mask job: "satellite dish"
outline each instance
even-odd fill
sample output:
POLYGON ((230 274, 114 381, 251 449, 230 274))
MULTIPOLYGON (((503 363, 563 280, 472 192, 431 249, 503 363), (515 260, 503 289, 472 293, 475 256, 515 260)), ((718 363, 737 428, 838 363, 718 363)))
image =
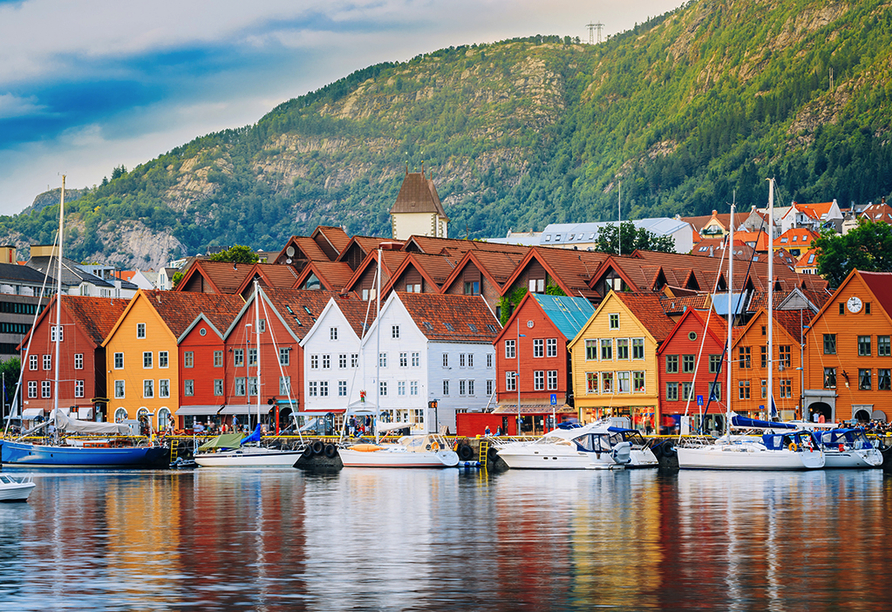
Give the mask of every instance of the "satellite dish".
POLYGON ((295 250, 293 246, 289 245, 286 249, 286 254, 289 258, 294 256, 295 252, 295 250))
POLYGON ((292 259, 290 257, 286 259, 286 264, 290 264, 292 263, 292 259))

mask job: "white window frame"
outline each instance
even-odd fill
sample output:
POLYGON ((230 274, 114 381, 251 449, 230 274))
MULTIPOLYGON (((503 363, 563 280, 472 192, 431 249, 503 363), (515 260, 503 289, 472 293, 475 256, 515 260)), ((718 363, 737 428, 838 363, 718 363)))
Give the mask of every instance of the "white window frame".
POLYGON ((76 353, 74 356, 74 369, 79 370, 84 369, 84 353, 76 353))
POLYGON ((125 399, 125 392, 126 386, 124 380, 114 380, 114 399, 125 399))
POLYGON ((136 331, 136 335, 137 339, 146 339, 146 323, 137 323, 136 331))
POLYGON ((85 380, 74 380, 74 398, 83 398, 85 390, 85 380))

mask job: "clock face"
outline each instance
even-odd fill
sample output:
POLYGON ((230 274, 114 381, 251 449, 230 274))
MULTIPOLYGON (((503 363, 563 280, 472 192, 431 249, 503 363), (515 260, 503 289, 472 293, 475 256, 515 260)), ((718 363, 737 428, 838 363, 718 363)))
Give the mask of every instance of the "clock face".
POLYGON ((847 303, 847 307, 849 311, 853 313, 857 313, 861 311, 862 307, 862 303, 861 299, 855 296, 853 296, 848 299, 847 303))

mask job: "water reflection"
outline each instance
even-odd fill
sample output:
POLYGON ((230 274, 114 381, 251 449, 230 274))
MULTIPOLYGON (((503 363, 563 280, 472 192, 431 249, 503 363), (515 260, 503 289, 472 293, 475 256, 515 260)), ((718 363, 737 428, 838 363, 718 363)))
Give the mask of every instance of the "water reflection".
POLYGON ((659 475, 656 471, 588 472, 509 471, 496 476, 453 470, 345 470, 336 474, 316 475, 287 470, 219 470, 203 468, 191 473, 168 472, 35 474, 38 485, 28 504, 0 507, 0 609, 311 610, 607 610, 674 609, 783 610, 884 609, 892 599, 880 575, 890 559, 885 523, 892 487, 880 472, 738 473, 685 472, 659 475))

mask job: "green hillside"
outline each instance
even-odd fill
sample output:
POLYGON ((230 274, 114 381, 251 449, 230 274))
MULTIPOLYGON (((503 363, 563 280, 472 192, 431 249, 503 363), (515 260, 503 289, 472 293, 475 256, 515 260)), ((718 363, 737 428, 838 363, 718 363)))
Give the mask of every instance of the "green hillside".
MULTIPOLYGON (((166 250, 193 253, 211 245, 249 244, 259 249, 278 249, 291 234, 306 233, 319 224, 345 225, 349 233, 389 235, 389 214, 406 167, 430 170, 451 219, 451 236, 495 236, 513 230, 541 229, 546 223, 614 218, 621 180, 624 217, 707 214, 735 198, 742 206, 766 202, 765 177, 777 177, 782 200, 864 202, 889 194, 892 177, 892 148, 889 143, 892 108, 892 10, 877 0, 844 3, 810 0, 699 0, 595 46, 547 36, 444 49, 404 62, 368 67, 315 92, 283 103, 254 125, 201 137, 117 177, 72 203, 75 257, 140 264, 148 255, 122 249, 122 228, 176 238, 166 250)), ((54 206, 0 220, 8 243, 52 242, 54 206)))

